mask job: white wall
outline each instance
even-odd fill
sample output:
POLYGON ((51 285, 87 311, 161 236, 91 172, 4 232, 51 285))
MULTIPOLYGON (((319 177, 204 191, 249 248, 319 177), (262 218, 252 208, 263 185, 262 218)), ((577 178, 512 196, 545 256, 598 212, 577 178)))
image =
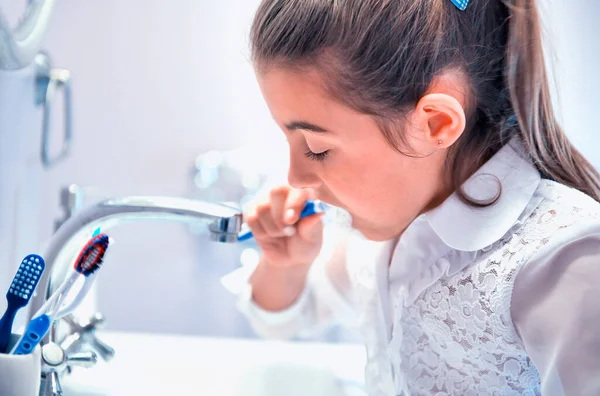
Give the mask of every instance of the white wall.
MULTIPOLYGON (((41 110, 35 105, 33 67, 29 67, 18 71, 0 71, 0 237, 0 289, 3 294, 12 281, 16 269, 25 255, 37 252, 40 234, 38 227, 41 208, 43 202, 41 185, 43 173, 40 157, 41 110)), ((0 309, 5 307, 5 299, 1 298, 0 309)), ((24 318, 24 310, 20 311, 18 319, 24 318)))
MULTIPOLYGON (((58 189, 70 183, 100 187, 106 195, 141 194, 192 195, 191 169, 197 154, 213 149, 227 149, 259 142, 264 145, 278 133, 260 97, 247 56, 246 35, 250 17, 259 0, 177 1, 60 0, 50 26, 45 46, 57 67, 66 67, 74 73, 73 89, 75 141, 72 157, 44 176, 41 237, 49 237, 54 219, 59 216, 58 189)), ((235 311, 232 298, 222 290, 217 278, 237 265, 240 249, 198 241, 184 226, 164 224, 139 224, 121 227, 111 232, 116 241, 99 281, 100 310, 107 316, 107 325, 110 329, 241 336, 250 334, 244 321, 235 311)), ((595 68, 600 52, 597 26, 600 4, 592 0, 546 0, 551 34, 560 63, 557 68, 562 113, 567 132, 596 165, 600 165, 600 150, 596 140, 595 113, 599 106, 600 79, 595 68)), ((4 1, 0 8, 16 16, 24 6, 4 1)))
POLYGON ((556 107, 566 132, 572 141, 596 167, 600 168, 600 145, 598 141, 598 128, 597 115, 600 110, 600 74, 597 66, 600 61, 599 21, 600 15, 600 3, 594 0, 581 0, 576 2, 567 0, 544 0, 539 2, 547 19, 545 24, 549 47, 549 60, 553 61, 556 84, 556 107))
MULTIPOLYGON (((192 175, 190 171, 198 154, 213 149, 227 149, 265 141, 276 132, 254 81, 253 72, 246 58, 246 32, 254 1, 234 0, 216 2, 202 1, 88 1, 60 0, 49 30, 46 45, 56 66, 69 68, 75 74, 73 83, 75 143, 72 157, 48 176, 44 187, 48 198, 44 205, 46 234, 58 212, 58 188, 69 183, 100 187, 106 195, 145 194, 188 196, 192 191, 192 175)), ((99 308, 107 316, 107 328, 124 330, 231 335, 248 334, 246 325, 234 309, 233 298, 224 291, 218 281, 219 277, 239 264, 240 248, 213 244, 198 240, 182 225, 145 223, 123 226, 110 232, 116 241, 99 282, 99 308)))

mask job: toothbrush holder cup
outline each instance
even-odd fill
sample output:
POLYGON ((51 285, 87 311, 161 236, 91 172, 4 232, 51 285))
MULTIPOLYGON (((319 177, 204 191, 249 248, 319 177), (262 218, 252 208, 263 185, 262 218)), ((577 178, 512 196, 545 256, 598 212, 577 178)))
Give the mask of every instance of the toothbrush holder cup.
MULTIPOLYGON (((41 363, 41 350, 38 344, 30 355, 22 355, 0 354, 0 394, 3 396, 38 396, 40 387, 41 363)), ((20 338, 20 335, 12 334, 7 350, 10 351, 20 338)))

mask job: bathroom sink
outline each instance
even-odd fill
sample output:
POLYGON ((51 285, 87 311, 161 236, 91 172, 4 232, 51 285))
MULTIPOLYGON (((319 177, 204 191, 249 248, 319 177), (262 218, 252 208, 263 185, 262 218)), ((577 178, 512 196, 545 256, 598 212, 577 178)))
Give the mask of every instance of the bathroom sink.
POLYGON ((270 396, 343 396, 363 396, 365 354, 363 346, 352 344, 328 344, 216 338, 130 333, 103 332, 98 335, 116 350, 115 356, 110 363, 100 362, 91 369, 77 368, 61 381, 65 396, 169 395, 270 396))

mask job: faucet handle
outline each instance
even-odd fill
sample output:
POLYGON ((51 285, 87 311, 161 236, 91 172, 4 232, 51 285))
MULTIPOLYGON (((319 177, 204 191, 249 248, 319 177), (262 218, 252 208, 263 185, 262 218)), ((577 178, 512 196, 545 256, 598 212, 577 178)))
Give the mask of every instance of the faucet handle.
POLYGON ((63 392, 60 383, 60 376, 65 370, 70 373, 72 371, 72 367, 76 366, 88 368, 96 364, 98 359, 94 352, 87 352, 67 354, 63 348, 54 342, 49 342, 42 346, 42 363, 41 384, 40 395, 49 396, 62 396, 63 392))
POLYGON ((95 365, 98 359, 96 354, 93 352, 86 352, 67 354, 63 348, 54 342, 49 342, 42 347, 42 374, 48 374, 55 372, 62 373, 65 369, 69 369, 74 366, 89 368, 95 365))
POLYGON ((72 329, 77 330, 82 330, 85 332, 91 331, 95 331, 97 327, 101 327, 104 324, 105 320, 104 316, 101 313, 97 312, 88 319, 88 321, 84 324, 76 319, 73 314, 70 314, 64 317, 64 318, 71 327, 72 329))
POLYGON ((67 366, 69 369, 74 366, 89 368, 93 367, 97 363, 98 359, 96 353, 89 351, 91 352, 84 352, 71 354, 67 355, 66 360, 67 366))
POLYGON ((94 334, 90 340, 91 347, 100 354, 103 360, 109 361, 113 358, 115 354, 115 350, 104 342, 98 338, 94 334))
POLYGON ((71 351, 76 350, 85 345, 89 346, 100 355, 103 360, 108 361, 114 358, 115 350, 97 337, 95 334, 96 329, 103 325, 105 319, 101 313, 96 313, 84 324, 75 319, 72 315, 68 315, 64 318, 71 328, 73 332, 60 344, 64 349, 71 351))

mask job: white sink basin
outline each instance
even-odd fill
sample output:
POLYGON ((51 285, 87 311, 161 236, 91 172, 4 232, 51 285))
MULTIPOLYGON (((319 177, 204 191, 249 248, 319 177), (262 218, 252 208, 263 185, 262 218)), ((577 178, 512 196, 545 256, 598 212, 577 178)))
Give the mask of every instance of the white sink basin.
POLYGON ((129 333, 104 332, 98 335, 116 350, 115 358, 109 363, 99 362, 96 367, 88 369, 79 368, 61 380, 65 396, 166 395, 265 396, 342 396, 363 396, 365 354, 363 346, 355 345, 323 344, 195 337, 129 333))

